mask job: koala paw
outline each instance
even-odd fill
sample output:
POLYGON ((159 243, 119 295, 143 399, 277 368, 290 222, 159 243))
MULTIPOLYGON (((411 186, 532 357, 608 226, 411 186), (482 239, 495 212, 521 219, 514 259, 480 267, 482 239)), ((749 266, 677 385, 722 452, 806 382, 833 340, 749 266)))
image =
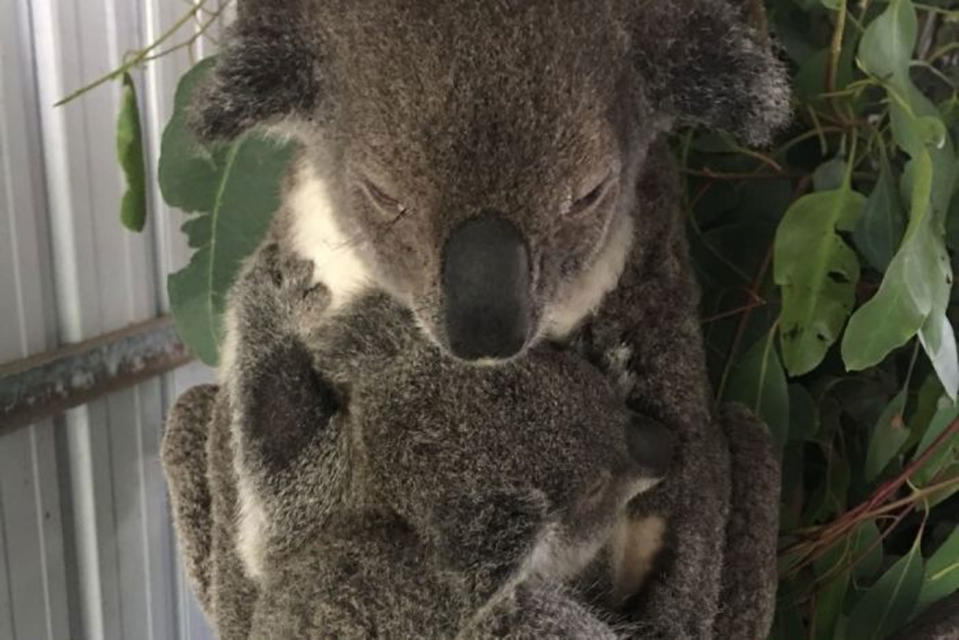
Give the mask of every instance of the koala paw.
POLYGON ((303 259, 284 251, 275 243, 270 243, 259 250, 236 288, 240 298, 238 306, 242 312, 280 324, 284 323, 296 333, 308 332, 318 321, 329 302, 329 293, 324 285, 313 282, 314 265, 312 261, 303 259))

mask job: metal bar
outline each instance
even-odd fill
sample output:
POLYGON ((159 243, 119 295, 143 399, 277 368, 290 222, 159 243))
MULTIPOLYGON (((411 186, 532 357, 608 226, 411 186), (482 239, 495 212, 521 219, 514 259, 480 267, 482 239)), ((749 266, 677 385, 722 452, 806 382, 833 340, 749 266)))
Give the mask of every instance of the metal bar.
POLYGON ((193 358, 176 334, 172 318, 163 316, 79 343, 0 366, 0 433, 60 414, 69 409, 89 402, 108 393, 129 387, 186 364, 193 358))

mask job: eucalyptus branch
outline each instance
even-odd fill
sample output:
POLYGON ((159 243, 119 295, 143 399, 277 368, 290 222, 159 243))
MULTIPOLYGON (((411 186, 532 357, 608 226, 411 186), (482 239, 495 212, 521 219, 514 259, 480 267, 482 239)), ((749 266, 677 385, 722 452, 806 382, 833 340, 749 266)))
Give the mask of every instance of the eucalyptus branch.
MULTIPOLYGON (((156 50, 178 33, 183 27, 195 19, 200 12, 205 10, 205 6, 210 0, 199 0, 196 4, 165 31, 153 42, 144 48, 131 53, 123 64, 90 83, 78 89, 56 102, 54 106, 61 106, 110 81, 117 79, 130 70, 148 61, 177 49, 176 47, 158 55, 151 55, 156 50)), ((215 19, 234 1, 227 0, 215 11, 206 10, 208 13, 215 14, 215 18, 207 21, 198 33, 192 38, 191 43, 201 36, 213 23, 215 19)))

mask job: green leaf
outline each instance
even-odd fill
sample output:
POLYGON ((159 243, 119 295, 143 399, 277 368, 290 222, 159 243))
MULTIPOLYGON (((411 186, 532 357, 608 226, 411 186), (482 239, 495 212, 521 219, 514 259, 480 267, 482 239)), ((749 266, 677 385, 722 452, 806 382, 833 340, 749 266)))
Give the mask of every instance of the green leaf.
POLYGON ((211 216, 203 215, 188 220, 182 225, 180 230, 188 237, 188 246, 195 249, 206 245, 210 243, 212 239, 212 224, 213 220, 211 216))
POLYGON ((821 362, 830 346, 835 342, 855 303, 855 288, 860 276, 858 257, 836 231, 852 231, 865 206, 866 198, 849 187, 847 182, 839 189, 806 195, 795 202, 787 211, 777 230, 774 247, 774 280, 781 288, 783 305, 780 334, 785 365, 791 375, 800 375, 811 371, 821 362))
POLYGON ((281 147, 270 141, 254 136, 246 136, 230 146, 218 180, 217 196, 210 214, 210 243, 199 250, 193 261, 182 271, 171 276, 168 284, 174 318, 183 338, 207 364, 215 365, 218 359, 216 355, 221 336, 221 318, 225 308, 227 292, 246 257, 252 253, 263 238, 273 214, 280 205, 279 192, 280 184, 292 155, 291 146, 281 147), (201 341, 195 344, 190 340, 194 337, 201 341))
POLYGON ((871 482, 883 471, 893 458, 899 452, 909 436, 909 430, 903 420, 903 412, 905 407, 907 396, 906 390, 901 390, 886 406, 873 428, 870 436, 864 470, 865 481, 871 482))
POLYGON ((923 154, 916 165, 912 187, 912 209, 910 221, 902 246, 893 258, 877 294, 853 314, 846 329, 842 344, 842 355, 848 370, 859 370, 877 364, 894 349, 903 345, 919 331, 933 307, 933 282, 939 272, 938 259, 928 251, 936 240, 931 234, 931 223, 928 206, 932 182, 932 165, 928 154, 923 154))
POLYGON ((210 247, 208 246, 196 251, 187 267, 168 277, 167 286, 177 332, 183 340, 203 362, 214 367, 218 361, 218 347, 220 340, 217 334, 217 327, 219 322, 209 301, 208 288, 208 274, 210 270, 210 247))
POLYGON ((927 560, 916 611, 917 614, 929 606, 959 590, 959 527, 952 533, 927 560))
POLYGON ((116 128, 116 140, 118 160, 125 177, 127 189, 122 197, 121 206, 121 222, 128 230, 139 232, 144 228, 147 212, 147 197, 146 178, 140 117, 136 91, 131 75, 127 72, 123 74, 122 80, 121 99, 116 128))
POLYGON ((823 582, 816 591, 815 600, 814 632, 813 637, 817 640, 832 640, 842 611, 844 600, 850 584, 851 574, 849 566, 851 561, 849 540, 846 540, 832 548, 814 563, 815 574, 823 582))
MULTIPOLYGON (((922 455, 951 424, 959 415, 959 406, 944 395, 938 402, 937 409, 924 433, 914 455, 914 459, 922 455)), ((938 474, 952 462, 959 446, 959 436, 953 436, 950 441, 943 444, 940 449, 931 454, 930 458, 922 465, 912 477, 912 481, 918 486, 923 487, 931 484, 938 474)))
POLYGON ((910 221, 902 247, 890 264, 880 292, 852 318, 843 343, 843 356, 849 369, 857 369, 877 363, 890 351, 917 333, 923 346, 950 397, 955 398, 959 392, 959 358, 953 329, 945 316, 952 282, 951 266, 944 245, 944 218, 955 189, 959 170, 953 146, 938 108, 910 81, 909 68, 917 33, 916 9, 910 0, 893 0, 884 12, 867 27, 860 44, 859 58, 862 69, 882 80, 890 95, 890 119, 894 140, 913 158, 906 172, 914 174, 906 179, 912 186, 910 221), (887 322, 869 338, 869 326, 883 318, 887 322))
POLYGON ((864 594, 851 610, 846 631, 846 640, 882 640, 904 625, 915 607, 922 584, 923 572, 923 561, 917 540, 910 551, 890 567, 864 594))
POLYGON ((881 155, 879 180, 868 199, 863 216, 859 219, 854 232, 854 239, 857 247, 872 267, 881 272, 885 272, 902 239, 905 227, 905 212, 900 199, 897 183, 885 154, 881 155))
POLYGON ((789 395, 785 376, 771 334, 762 338, 746 351, 731 371, 724 395, 724 401, 738 401, 751 408, 769 427, 774 439, 781 448, 788 438, 789 420, 789 395))
POLYGON ((875 575, 881 567, 883 556, 883 547, 880 541, 880 532, 875 520, 867 520, 858 526, 852 536, 853 561, 858 563, 853 567, 853 576, 858 579, 868 579, 875 575))
POLYGON ((210 57, 196 64, 179 81, 174 100, 174 110, 162 136, 159 164, 159 183, 162 195, 166 203, 187 212, 209 211, 214 207, 221 170, 226 151, 222 148, 212 149, 199 142, 191 131, 188 121, 194 94, 211 70, 216 58, 210 57))
POLYGON ((815 191, 832 191, 841 189, 848 169, 845 159, 841 157, 837 157, 823 163, 816 168, 813 174, 813 183, 815 191))
POLYGON ((910 0, 892 0, 884 12, 868 25, 860 42, 858 53, 860 64, 867 72, 903 92, 912 84, 909 75, 909 67, 917 35, 917 20, 914 6, 910 0))
POLYGON ((206 149, 193 137, 186 125, 186 112, 189 108, 192 91, 210 69, 211 61, 206 59, 188 72, 181 81, 177 94, 176 109, 165 132, 160 167, 160 178, 164 196, 170 205, 203 213, 183 226, 191 247, 199 248, 187 267, 169 277, 168 284, 172 310, 179 334, 206 364, 215 365, 217 361, 227 294, 245 258, 251 254, 263 238, 273 214, 280 205, 280 186, 293 152, 293 145, 280 145, 256 135, 243 136, 213 153, 206 149))

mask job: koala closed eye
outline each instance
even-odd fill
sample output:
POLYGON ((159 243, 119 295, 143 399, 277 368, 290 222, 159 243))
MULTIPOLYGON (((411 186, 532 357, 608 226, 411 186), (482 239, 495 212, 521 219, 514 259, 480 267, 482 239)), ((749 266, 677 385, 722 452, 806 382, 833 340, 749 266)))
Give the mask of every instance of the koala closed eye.
POLYGON ((387 194, 385 190, 377 185, 370 179, 366 178, 362 180, 362 188, 365 194, 377 209, 389 215, 401 214, 406 211, 406 207, 397 199, 387 194))
POLYGON ((569 208, 565 211, 565 216, 574 216, 586 213, 592 210, 597 206, 604 202, 609 194, 614 190, 612 188, 615 183, 615 175, 613 171, 608 171, 599 182, 583 195, 574 200, 569 208))

